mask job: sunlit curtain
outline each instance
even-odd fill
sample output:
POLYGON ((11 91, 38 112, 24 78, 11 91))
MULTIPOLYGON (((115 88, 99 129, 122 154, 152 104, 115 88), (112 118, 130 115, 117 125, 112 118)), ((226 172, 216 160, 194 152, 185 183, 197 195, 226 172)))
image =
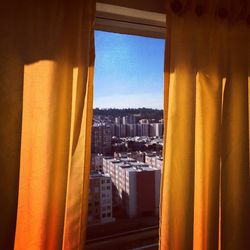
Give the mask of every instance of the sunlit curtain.
POLYGON ((0 218, 0 249, 28 250, 43 249, 83 249, 86 225, 88 197, 88 181, 90 162, 92 111, 94 49, 93 32, 94 8, 94 1, 88 0, 61 1, 57 0, 25 0, 23 1, 11 1, 1 4, 0 27, 1 36, 0 49, 0 110, 1 114, 0 131, 0 159, 1 168, 0 201, 1 205, 0 218))
POLYGON ((167 7, 167 38, 165 73, 165 119, 166 129, 165 133, 164 168, 161 199, 160 238, 160 249, 165 250, 209 250, 221 249, 226 250, 245 250, 250 249, 250 221, 249 152, 249 109, 250 57, 250 2, 245 0, 225 0, 221 1, 191 0, 170 0, 165 2, 167 7))

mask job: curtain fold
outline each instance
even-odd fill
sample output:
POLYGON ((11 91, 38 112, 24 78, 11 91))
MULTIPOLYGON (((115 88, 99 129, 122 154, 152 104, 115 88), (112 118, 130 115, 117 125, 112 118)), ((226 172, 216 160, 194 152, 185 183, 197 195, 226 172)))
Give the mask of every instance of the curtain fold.
POLYGON ((246 11, 239 17, 240 11, 246 2, 222 1, 223 8, 217 1, 184 1, 167 1, 167 22, 165 88, 165 122, 166 126, 164 156, 164 167, 161 198, 160 237, 160 249, 172 249, 176 250, 185 249, 207 249, 244 250, 250 248, 248 239, 250 222, 249 213, 250 209, 249 158, 249 97, 248 93, 249 77, 249 35, 250 31, 246 19, 246 11), (228 10, 228 16, 221 16, 221 8, 228 10), (197 6, 204 6, 203 12, 197 12, 197 6), (231 9, 236 4, 238 8, 231 9))
POLYGON ((83 249, 85 234, 88 198, 88 182, 90 162, 94 58, 94 28, 95 4, 93 0, 60 1, 54 0, 50 1, 46 0, 32 1, 26 0, 21 2, 15 1, 4 5, 6 12, 11 14, 1 16, 1 31, 4 35, 4 39, 1 43, 1 57, 0 64, 1 96, 1 140, 1 166, 4 170, 1 183, 1 203, 6 203, 6 209, 1 210, 4 223, 0 222, 0 245, 5 249, 83 249))

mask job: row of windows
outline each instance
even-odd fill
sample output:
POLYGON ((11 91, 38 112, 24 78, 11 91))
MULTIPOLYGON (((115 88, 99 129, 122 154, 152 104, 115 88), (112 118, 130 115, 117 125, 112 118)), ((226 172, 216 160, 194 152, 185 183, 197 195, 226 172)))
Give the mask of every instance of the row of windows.
POLYGON ((110 183, 110 179, 105 180, 107 181, 103 180, 101 182, 102 184, 106 183, 110 183))
POLYGON ((110 205, 108 206, 104 206, 102 207, 102 211, 107 211, 105 210, 110 211, 111 211, 111 206, 110 205))
POLYGON ((102 196, 100 197, 104 198, 106 197, 109 198, 110 196, 110 194, 108 194, 102 193, 102 196))
POLYGON ((111 213, 102 213, 102 218, 111 217, 111 213))

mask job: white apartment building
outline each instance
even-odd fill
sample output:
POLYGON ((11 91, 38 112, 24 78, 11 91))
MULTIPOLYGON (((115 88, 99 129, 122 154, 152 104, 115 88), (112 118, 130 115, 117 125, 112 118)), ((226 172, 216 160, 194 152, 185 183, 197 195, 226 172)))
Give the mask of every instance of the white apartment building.
POLYGON ((89 193, 88 216, 88 221, 89 225, 98 224, 108 223, 114 221, 112 209, 112 184, 110 175, 101 173, 102 172, 95 172, 90 175, 89 193))
POLYGON ((158 155, 155 154, 157 153, 146 153, 145 156, 145 163, 146 163, 156 168, 161 170, 162 172, 163 164, 163 157, 158 155))
POLYGON ((130 218, 142 215, 158 215, 159 211, 160 186, 161 174, 160 170, 146 164, 127 157, 123 158, 116 158, 104 157, 103 162, 103 172, 110 174, 113 186, 113 203, 114 207, 122 207, 130 218))

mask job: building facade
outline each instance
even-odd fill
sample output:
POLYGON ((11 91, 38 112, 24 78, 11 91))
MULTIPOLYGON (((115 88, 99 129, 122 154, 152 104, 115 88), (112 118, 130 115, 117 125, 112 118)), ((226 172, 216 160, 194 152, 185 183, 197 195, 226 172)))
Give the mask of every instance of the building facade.
POLYGON ((145 163, 139 162, 134 159, 126 157, 122 158, 118 158, 104 157, 103 162, 103 172, 110 174, 113 186, 113 205, 115 210, 124 209, 127 215, 131 218, 139 216, 148 215, 158 215, 159 211, 160 185, 161 171, 145 163))
POLYGON ((91 171, 103 171, 102 164, 103 166, 103 155, 101 154, 91 154, 91 171))
POLYGON ((110 125, 102 124, 93 124, 92 129, 92 154, 98 154, 109 155, 111 152, 111 142, 112 136, 111 129, 110 125))
POLYGON ((154 153, 145 153, 145 163, 146 163, 162 171, 163 165, 163 157, 161 155, 157 155, 156 152, 152 152, 154 153))
POLYGON ((100 224, 112 222, 114 221, 112 207, 112 187, 111 178, 108 174, 104 174, 100 172, 92 172, 90 176, 89 192, 88 215, 88 223, 91 225, 96 224, 100 224))

